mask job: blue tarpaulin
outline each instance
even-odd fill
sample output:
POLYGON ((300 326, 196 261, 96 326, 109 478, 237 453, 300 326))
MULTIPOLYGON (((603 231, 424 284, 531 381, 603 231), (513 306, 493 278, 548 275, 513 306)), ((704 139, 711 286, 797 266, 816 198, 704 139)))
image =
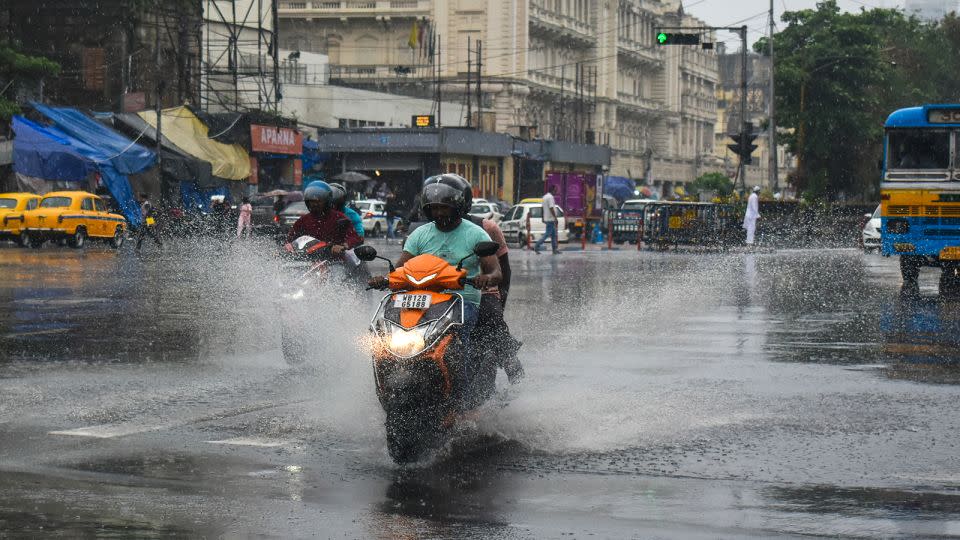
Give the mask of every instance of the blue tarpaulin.
POLYGON ((100 123, 76 109, 61 107, 51 107, 33 102, 33 107, 39 112, 48 118, 62 131, 103 151, 108 157, 109 163, 120 173, 126 175, 139 173, 153 166, 156 161, 155 153, 100 123))
POLYGON ((109 190, 120 210, 133 227, 139 227, 142 222, 139 206, 133 194, 127 175, 141 172, 154 165, 156 158, 154 153, 87 116, 75 109, 50 107, 34 102, 35 109, 53 121, 57 129, 71 140, 71 145, 79 154, 88 159, 92 167, 99 171, 102 180, 109 190))
POLYGON ((14 116, 12 124, 15 135, 13 143, 14 151, 14 171, 24 175, 52 181, 66 181, 79 182, 84 180, 95 168, 78 147, 87 145, 77 141, 55 127, 42 126, 19 116, 14 116))

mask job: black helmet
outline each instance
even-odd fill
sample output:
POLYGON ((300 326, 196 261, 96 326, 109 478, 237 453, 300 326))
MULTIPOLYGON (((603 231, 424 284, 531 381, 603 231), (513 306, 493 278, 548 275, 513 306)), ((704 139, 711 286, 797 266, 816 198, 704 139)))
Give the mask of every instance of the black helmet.
POLYGON ((332 192, 332 201, 334 208, 341 209, 344 205, 346 201, 346 190, 344 186, 338 183, 330 183, 329 186, 332 192))
POLYGON ((451 207, 454 211, 455 215, 462 218, 468 214, 472 204, 472 189, 469 182, 461 176, 451 173, 447 173, 427 178, 423 184, 421 203, 422 214, 429 219, 433 220, 429 207, 433 205, 445 205, 451 207))
POLYGON ((323 181, 311 181, 303 191, 303 200, 306 201, 316 200, 329 202, 332 198, 333 193, 330 185, 323 181))

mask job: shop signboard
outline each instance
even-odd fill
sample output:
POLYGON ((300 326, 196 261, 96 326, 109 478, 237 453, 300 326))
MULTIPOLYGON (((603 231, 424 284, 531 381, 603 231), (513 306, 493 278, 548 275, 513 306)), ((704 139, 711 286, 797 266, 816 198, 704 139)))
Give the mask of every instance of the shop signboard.
POLYGON ((251 124, 251 151, 280 154, 297 155, 302 154, 302 134, 295 129, 251 124))

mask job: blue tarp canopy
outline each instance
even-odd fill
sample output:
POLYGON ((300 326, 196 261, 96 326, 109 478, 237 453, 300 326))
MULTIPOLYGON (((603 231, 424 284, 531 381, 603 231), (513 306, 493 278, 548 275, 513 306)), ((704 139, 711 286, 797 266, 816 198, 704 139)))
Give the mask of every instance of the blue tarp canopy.
POLYGON ((52 121, 59 130, 84 146, 78 148, 79 153, 91 161, 125 217, 135 227, 139 227, 141 223, 139 206, 133 195, 127 175, 141 172, 153 166, 156 160, 154 153, 124 136, 110 129, 76 109, 51 107, 33 102, 34 108, 52 121))
POLYGON ((14 116, 12 124, 15 135, 13 143, 14 151, 14 171, 24 175, 54 181, 84 181, 90 172, 96 169, 89 159, 83 156, 93 149, 56 128, 51 126, 42 126, 20 116, 14 116))

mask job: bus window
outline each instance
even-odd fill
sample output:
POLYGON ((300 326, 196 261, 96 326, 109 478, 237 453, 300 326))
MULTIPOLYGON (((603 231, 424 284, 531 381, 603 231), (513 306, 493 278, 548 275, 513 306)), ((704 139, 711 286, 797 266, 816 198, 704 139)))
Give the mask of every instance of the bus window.
POLYGON ((888 169, 949 169, 949 158, 950 136, 949 132, 941 131, 917 130, 897 130, 888 132, 888 169))

